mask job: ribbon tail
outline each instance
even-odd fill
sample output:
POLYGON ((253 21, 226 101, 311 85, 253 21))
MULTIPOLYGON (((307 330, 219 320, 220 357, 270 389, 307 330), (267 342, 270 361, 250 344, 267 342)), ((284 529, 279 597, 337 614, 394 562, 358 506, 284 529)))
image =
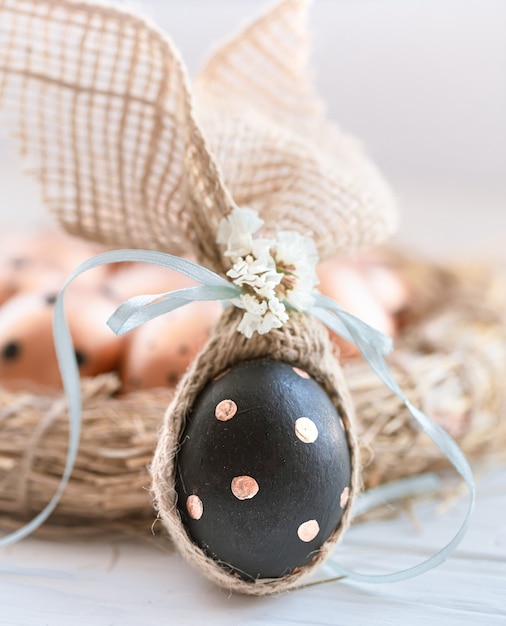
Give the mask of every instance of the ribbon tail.
POLYGON ((72 342, 64 311, 63 300, 65 288, 71 282, 72 278, 59 293, 54 306, 53 330, 55 338, 55 347, 65 393, 68 400, 69 421, 68 451, 64 470, 57 489, 52 498, 42 511, 26 524, 12 533, 0 538, 0 547, 8 546, 28 536, 40 527, 51 515, 60 501, 70 479, 77 456, 81 429, 81 397, 79 373, 72 342))
POLYGON ((441 480, 435 473, 430 472, 419 475, 412 476, 383 484, 368 490, 360 494, 353 504, 352 517, 354 519, 371 511, 381 506, 393 503, 406 498, 434 493, 441 488, 441 480))
POLYGON ((383 355, 389 355, 393 348, 393 342, 392 338, 371 326, 347 311, 330 298, 317 293, 315 296, 315 305, 308 312, 326 325, 332 330, 347 340, 353 343, 359 347, 358 340, 364 343, 372 345, 383 355))
POLYGON ((467 512, 461 525, 452 539, 438 552, 424 561, 412 567, 391 574, 370 575, 358 573, 342 567, 333 557, 331 562, 337 574, 360 582, 375 583, 396 582, 417 576, 434 568, 444 562, 460 543, 468 529, 475 504, 476 495, 473 474, 467 460, 458 445, 446 431, 434 422, 422 411, 413 405, 402 391, 383 358, 389 346, 385 336, 349 314, 331 300, 318 294, 315 300, 317 306, 310 312, 337 333, 343 325, 347 332, 341 336, 351 339, 358 348, 369 365, 386 387, 400 399, 421 428, 447 458, 466 483, 470 496, 467 512), (320 307, 330 311, 318 311, 320 307), (334 317, 338 319, 339 324, 334 321, 334 317))

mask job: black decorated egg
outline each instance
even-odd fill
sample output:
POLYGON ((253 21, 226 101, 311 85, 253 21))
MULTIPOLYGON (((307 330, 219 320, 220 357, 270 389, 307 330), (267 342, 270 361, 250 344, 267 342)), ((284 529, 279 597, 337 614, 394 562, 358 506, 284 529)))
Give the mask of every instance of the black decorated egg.
POLYGON ((282 577, 311 562, 323 544, 338 527, 348 501, 351 475, 349 446, 339 414, 324 389, 305 372, 286 363, 267 359, 242 362, 226 371, 206 386, 197 398, 180 441, 181 445, 178 455, 176 484, 179 511, 190 538, 210 557, 245 580, 282 577))

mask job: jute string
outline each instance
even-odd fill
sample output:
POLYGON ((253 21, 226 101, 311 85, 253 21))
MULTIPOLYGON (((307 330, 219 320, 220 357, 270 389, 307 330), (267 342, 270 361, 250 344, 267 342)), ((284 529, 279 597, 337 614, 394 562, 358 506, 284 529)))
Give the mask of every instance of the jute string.
POLYGON ((293 316, 288 324, 265 335, 256 335, 251 339, 247 339, 236 330, 241 314, 235 307, 225 311, 216 326, 208 344, 195 360, 179 386, 173 399, 167 410, 151 468, 153 481, 152 486, 158 511, 177 549, 206 576, 215 582, 229 589, 256 595, 264 595, 278 593, 287 589, 299 578, 315 568, 336 544, 349 523, 353 499, 360 489, 360 453, 355 433, 353 404, 341 368, 330 347, 327 332, 320 323, 306 315, 298 314, 293 316), (244 361, 268 356, 276 360, 283 361, 307 371, 327 392, 343 420, 349 443, 352 470, 350 499, 340 525, 319 551, 312 562, 287 576, 277 579, 259 579, 253 582, 247 582, 230 575, 225 564, 220 564, 210 559, 189 538, 177 510, 177 498, 175 486, 179 440, 187 418, 191 420, 191 410, 196 398, 208 382, 235 364, 244 361))

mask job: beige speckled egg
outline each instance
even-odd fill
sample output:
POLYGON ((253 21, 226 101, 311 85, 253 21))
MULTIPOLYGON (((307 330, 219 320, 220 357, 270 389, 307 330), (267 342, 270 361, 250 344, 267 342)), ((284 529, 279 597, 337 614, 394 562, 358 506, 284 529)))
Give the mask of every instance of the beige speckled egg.
MULTIPOLYGON (((395 325, 393 317, 386 309, 382 302, 378 299, 368 283, 358 265, 346 259, 336 258, 320 264, 317 268, 317 273, 320 281, 319 290, 325 295, 331 298, 351 313, 375 328, 390 336, 395 335, 395 325)), ((330 333, 333 341, 339 346, 342 357, 346 358, 358 355, 359 351, 357 347, 334 333, 330 333)))
POLYGON ((124 391, 157 387, 174 386, 185 371, 192 360, 207 341, 211 328, 220 315, 222 308, 218 302, 195 302, 150 321, 132 332, 127 345, 120 371, 124 391))
MULTIPOLYGON (((47 264, 59 268, 68 273, 74 269, 79 263, 103 250, 100 246, 71 235, 55 227, 49 225, 31 229, 27 231, 13 230, 2 237, 2 256, 47 264)), ((108 271, 104 267, 101 271, 108 271)))
MULTIPOLYGON (((39 292, 15 295, 0 310, 0 384, 13 389, 29 388, 34 385, 59 388, 61 383, 53 341, 52 322, 55 297, 55 292, 39 292)), ((124 342, 124 338, 118 338, 106 325, 106 321, 115 308, 115 304, 97 291, 74 290, 69 292, 65 299, 65 308, 69 326, 73 341, 81 375, 92 376, 114 369, 118 363, 124 342)))
POLYGON ((404 310, 409 303, 411 296, 409 286, 403 278, 398 268, 391 266, 386 263, 376 262, 364 262, 360 264, 360 269, 368 285, 376 297, 389 313, 396 314, 404 310))
MULTIPOLYGON (((3 234, 1 242, 0 263, 0 302, 6 299, 5 293, 12 295, 30 290, 44 290, 54 288, 60 288, 66 278, 79 264, 102 251, 101 247, 68 234, 53 227, 42 227, 25 232, 16 230, 3 234), (58 274, 62 276, 55 286, 51 280, 58 274)), ((98 266, 78 277, 75 282, 76 286, 94 288, 110 274, 113 266, 98 266)))
POLYGON ((29 259, 13 258, 0 258, 0 305, 5 303, 10 298, 17 294, 33 291, 53 292, 59 290, 65 282, 66 276, 65 272, 61 269, 34 261, 29 259))
POLYGON ((143 263, 125 263, 119 265, 118 270, 107 280, 107 287, 112 295, 122 301, 138 295, 160 293, 192 286, 197 284, 189 278, 173 270, 151 264, 143 263))

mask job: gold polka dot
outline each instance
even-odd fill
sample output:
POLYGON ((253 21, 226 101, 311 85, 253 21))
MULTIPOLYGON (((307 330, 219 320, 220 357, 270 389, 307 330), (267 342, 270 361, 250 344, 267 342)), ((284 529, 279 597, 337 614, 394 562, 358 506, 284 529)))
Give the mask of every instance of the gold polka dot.
POLYGON ((340 498, 340 504, 341 508, 345 508, 347 504, 349 499, 350 491, 349 487, 345 487, 342 492, 340 498))
POLYGON ((215 414, 216 418, 220 421, 227 421, 234 417, 237 411, 237 406, 234 401, 227 399, 222 401, 215 407, 215 414))
POLYGON ((293 371, 302 378, 307 379, 311 378, 310 377, 308 373, 301 369, 297 367, 292 367, 293 371))
POLYGON ((198 520, 202 517, 203 513, 203 504, 200 498, 196 495, 189 495, 186 502, 186 507, 189 515, 193 520, 198 520))
POLYGON ((305 443, 313 443, 318 437, 318 430, 316 424, 310 419, 306 417, 301 417, 296 420, 295 425, 295 433, 298 438, 305 443))
POLYGON ((313 540, 318 534, 320 530, 319 524, 315 519, 309 520, 301 524, 298 528, 297 533, 300 540, 304 542, 309 542, 313 540))
POLYGON ((240 500, 244 500, 253 498, 257 494, 259 490, 259 486, 256 480, 250 476, 245 475, 233 478, 231 485, 231 489, 234 496, 240 500))

